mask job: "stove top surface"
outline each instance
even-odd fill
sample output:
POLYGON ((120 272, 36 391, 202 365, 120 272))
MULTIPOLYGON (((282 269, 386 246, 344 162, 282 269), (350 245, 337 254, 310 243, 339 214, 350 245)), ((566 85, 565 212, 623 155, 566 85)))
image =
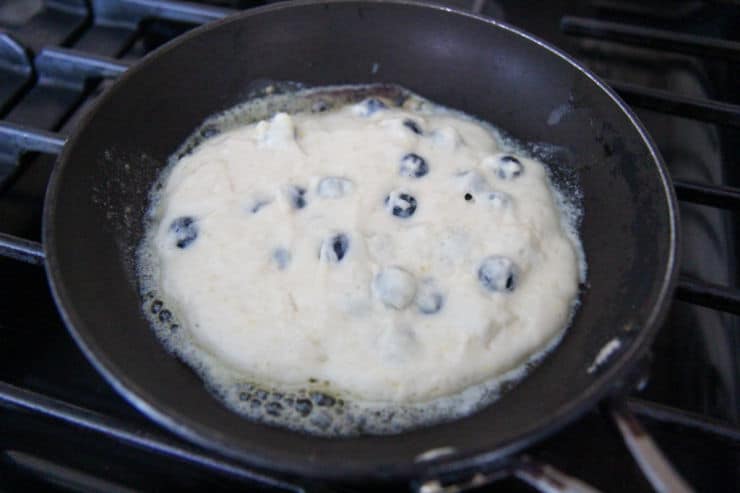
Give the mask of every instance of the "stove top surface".
MULTIPOLYGON (((740 77, 740 5, 729 2, 681 1, 677 2, 631 1, 531 2, 471 0, 439 2, 475 11, 516 25, 566 50, 611 84, 637 112, 661 150, 681 198, 682 254, 681 283, 674 303, 652 349, 647 382, 627 402, 678 470, 699 490, 734 491, 740 483, 740 301, 737 288, 738 224, 740 173, 740 95, 735 88, 740 77)), ((299 478, 280 478, 246 468, 187 443, 162 430, 124 401, 87 362, 68 334, 54 306, 42 267, 0 256, 0 460, 0 481, 8 491, 36 488, 87 491, 149 490, 162 489, 365 491, 374 486, 312 483, 299 478)), ((0 233, 38 242, 45 185, 62 139, 119 73, 147 53, 194 26, 256 4, 252 2, 105 1, 66 0, 53 2, 9 0, 0 5, 0 233), (18 136, 29 129, 33 138, 19 145, 18 136)), ((602 410, 596 410, 527 453, 605 491, 652 491, 602 410)), ((531 491, 528 486, 507 478, 491 488, 531 491)), ((407 485, 383 485, 404 491, 407 485)))

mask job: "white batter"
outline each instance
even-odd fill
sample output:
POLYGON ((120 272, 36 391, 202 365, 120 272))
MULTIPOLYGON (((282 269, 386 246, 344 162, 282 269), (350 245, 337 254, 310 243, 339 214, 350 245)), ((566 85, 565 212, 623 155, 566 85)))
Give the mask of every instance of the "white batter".
POLYGON ((327 113, 277 114, 269 120, 233 129, 206 140, 173 167, 163 186, 155 214, 153 249, 159 261, 159 283, 164 301, 198 346, 254 381, 286 388, 304 388, 309 381, 326 381, 334 392, 364 401, 403 403, 427 401, 491 379, 517 366, 561 333, 569 321, 579 288, 579 246, 557 204, 542 163, 503 152, 491 128, 456 113, 428 106, 419 113, 371 99, 327 113))

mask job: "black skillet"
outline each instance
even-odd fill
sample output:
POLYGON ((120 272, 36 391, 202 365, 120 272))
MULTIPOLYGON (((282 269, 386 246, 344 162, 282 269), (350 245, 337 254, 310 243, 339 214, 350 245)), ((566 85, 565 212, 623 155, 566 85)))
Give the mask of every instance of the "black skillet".
POLYGON ((417 478, 494 464, 563 427, 605 398, 621 391, 638 361, 645 355, 668 305, 675 280, 678 232, 675 199, 665 167, 644 128, 610 89, 566 55, 525 33, 488 19, 435 6, 405 2, 337 1, 320 3, 282 3, 249 11, 192 31, 158 50, 122 76, 87 116, 66 145, 50 183, 44 214, 44 246, 50 283, 63 318, 84 353, 120 393, 149 417, 187 439, 257 467, 320 478, 417 478), (259 79, 299 81, 310 86, 375 82, 395 82, 439 103, 491 121, 522 141, 548 143, 561 151, 550 156, 553 166, 574 168, 579 176, 585 212, 581 233, 590 268, 580 310, 562 343, 528 378, 494 404, 470 417, 393 436, 321 439, 247 421, 223 407, 189 368, 168 354, 155 337, 140 309, 133 253, 142 236, 142 219, 151 185, 171 153, 208 116, 241 102, 259 79), (601 366, 593 365, 600 351, 613 339, 620 345, 601 366))

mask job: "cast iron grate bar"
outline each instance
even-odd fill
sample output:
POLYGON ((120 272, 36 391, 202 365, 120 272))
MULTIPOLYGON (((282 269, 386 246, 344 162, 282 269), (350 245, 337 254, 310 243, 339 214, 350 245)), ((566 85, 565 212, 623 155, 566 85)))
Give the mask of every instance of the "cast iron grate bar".
POLYGON ((144 431, 121 420, 25 389, 20 388, 4 382, 0 382, 0 402, 21 407, 27 410, 58 419, 79 427, 98 432, 106 436, 120 440, 134 446, 182 460, 249 481, 254 481, 277 488, 297 493, 305 491, 300 487, 244 468, 205 454, 187 446, 181 445, 166 437, 148 431, 144 431))
POLYGON ((57 154, 61 152, 66 140, 63 136, 57 133, 39 129, 4 121, 0 121, 0 146, 4 144, 17 152, 39 152, 49 154, 57 154))
POLYGON ((30 66, 30 61, 27 49, 9 33, 0 28, 0 61, 3 69, 9 69, 13 71, 20 71, 25 72, 30 66))
MULTIPOLYGON (((21 407, 30 411, 61 420, 82 428, 97 432, 109 437, 118 439, 132 445, 183 460, 244 479, 299 493, 304 491, 298 486, 259 474, 234 464, 210 457, 189 447, 180 445, 165 437, 151 432, 145 432, 120 420, 81 407, 0 381, 0 402, 21 407)), ((740 442, 740 430, 680 409, 634 398, 630 398, 628 402, 629 408, 638 415, 660 422, 674 424, 689 428, 733 442, 740 442)))
POLYGON ((740 315, 740 289, 725 286, 704 281, 695 280, 681 275, 678 285, 675 296, 679 300, 723 311, 740 315))
POLYGON ((706 58, 718 58, 733 61, 740 61, 740 42, 732 41, 665 30, 637 26, 633 25, 573 16, 566 16, 561 19, 561 30, 566 34, 620 43, 644 48, 669 51, 675 53, 681 53, 706 58))
POLYGON ((96 0, 92 0, 93 10, 97 21, 103 24, 132 27, 137 27, 140 21, 150 18, 155 18, 172 21, 199 24, 221 19, 238 11, 229 8, 210 6, 181 1, 159 0, 123 0, 115 2, 96 0))
POLYGON ((648 18, 667 19, 679 19, 688 16, 698 9, 702 7, 703 0, 676 0, 669 2, 645 2, 618 0, 590 0, 590 5, 601 10, 609 10, 614 12, 633 15, 637 15, 648 18))
POLYGON ((9 34, 0 30, 0 115, 5 114, 9 109, 21 96, 25 87, 33 81, 33 71, 30 56, 26 48, 9 34))
POLYGON ((688 428, 694 429, 724 439, 740 444, 740 428, 727 425, 710 419, 706 416, 688 412, 681 409, 637 398, 629 398, 627 402, 629 409, 637 415, 643 417, 659 422, 679 425, 688 428))
POLYGON ((44 47, 36 57, 34 61, 41 78, 52 78, 56 80, 67 81, 80 84, 91 78, 114 78, 126 71, 129 67, 130 63, 106 57, 89 54, 77 50, 55 47, 44 47))
MULTIPOLYGON (((57 133, 0 120, 0 155, 11 159, 7 174, 0 179, 0 194, 4 193, 20 175, 23 169, 19 165, 19 159, 25 152, 38 152, 48 154, 56 154, 60 153, 65 143, 66 138, 57 133)), ((20 246, 14 241, 5 241, 0 250, 0 256, 7 256, 33 263, 38 263, 24 253, 27 247, 20 246)))
POLYGON ((740 188, 721 185, 709 185, 689 181, 679 180, 672 180, 679 200, 731 210, 740 211, 740 188))
POLYGON ((90 11, 86 0, 46 0, 41 2, 41 8, 29 19, 20 26, 12 29, 13 34, 20 40, 33 52, 38 52, 41 47, 48 45, 71 45, 89 25, 90 19, 90 11))
POLYGON ((44 478, 47 484, 63 485, 67 491, 88 492, 123 493, 136 493, 140 490, 134 490, 117 483, 100 478, 82 471, 38 456, 33 453, 8 448, 2 451, 2 462, 10 462, 14 467, 26 474, 31 474, 44 478))
POLYGON ((4 233, 0 233, 0 257, 6 257, 36 265, 43 265, 44 261, 44 256, 43 247, 41 243, 25 239, 4 233))
POLYGON ((669 91, 650 88, 638 85, 611 80, 606 81, 627 102, 632 105, 673 115, 701 121, 736 127, 740 127, 740 105, 733 104, 709 99, 690 97, 676 94, 669 91))

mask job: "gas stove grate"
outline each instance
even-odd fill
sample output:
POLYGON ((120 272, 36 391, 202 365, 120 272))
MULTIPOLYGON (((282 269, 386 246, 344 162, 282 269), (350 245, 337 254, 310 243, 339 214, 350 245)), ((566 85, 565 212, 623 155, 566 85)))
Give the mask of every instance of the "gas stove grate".
MULTIPOLYGON (((68 132, 91 97, 128 68, 140 56, 133 48, 143 23, 160 21, 188 24, 184 28, 222 18, 234 10, 171 1, 151 0, 125 0, 117 2, 58 0, 49 3, 28 23, 13 33, 0 31, 0 194, 6 193, 28 168, 22 164, 27 156, 37 153, 55 155, 62 150, 68 132), (65 108, 54 108, 53 117, 35 120, 33 114, 22 111, 23 104, 30 100, 42 108, 49 93, 66 101, 65 108)), ((120 440, 135 447, 170 456, 216 471, 288 491, 302 491, 301 487, 256 472, 170 438, 152 428, 144 430, 140 425, 5 382, 0 382, 0 402, 7 406, 15 406, 120 440)), ((640 47, 736 61, 740 60, 740 43, 718 39, 578 17, 563 17, 560 28, 567 34, 640 47)), ((690 97, 641 85, 609 80, 609 84, 631 105, 666 114, 732 127, 740 127, 740 106, 706 98, 690 97)), ((632 398, 627 401, 629 409, 646 419, 692 429, 738 446, 740 442, 740 428, 716 422, 708 417, 655 402, 632 398)), ((681 275, 676 295, 678 300, 734 314, 740 314, 740 289, 681 275)), ((674 184, 679 200, 737 212, 740 208, 740 187, 675 179, 674 184)), ((0 256, 43 266, 44 256, 40 242, 0 231, 0 256)))
POLYGON ((740 61, 740 43, 716 38, 681 33, 672 31, 579 17, 565 16, 561 22, 561 28, 567 34, 615 42, 622 44, 637 46, 641 48, 658 50, 704 57, 716 58, 731 61, 740 61))

